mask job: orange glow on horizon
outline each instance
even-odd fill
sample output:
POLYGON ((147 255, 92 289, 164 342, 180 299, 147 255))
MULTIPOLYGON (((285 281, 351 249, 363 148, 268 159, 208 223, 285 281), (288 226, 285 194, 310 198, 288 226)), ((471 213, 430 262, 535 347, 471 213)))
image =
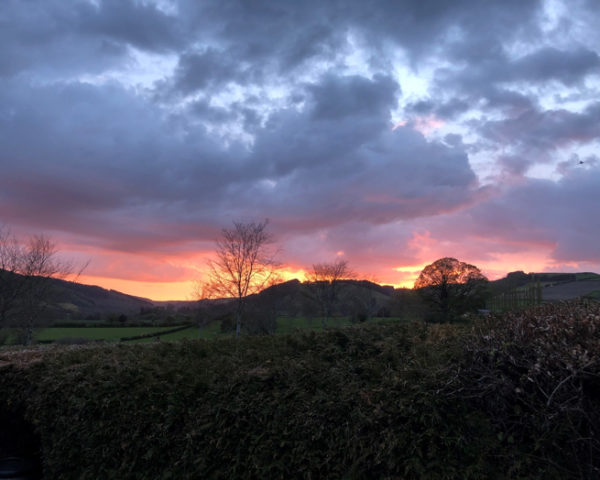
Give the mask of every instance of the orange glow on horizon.
MULTIPOLYGON (((196 266, 195 272, 191 271, 185 278, 177 277, 170 279, 168 273, 162 278, 156 275, 154 281, 143 276, 126 279, 112 277, 108 275, 82 275, 76 280, 80 283, 97 286, 118 291, 130 295, 160 301, 195 300, 195 293, 198 279, 202 278, 202 270, 196 266)), ((527 272, 539 272, 550 271, 566 267, 562 265, 555 265, 544 252, 531 250, 525 253, 510 253, 494 254, 491 259, 481 260, 464 258, 459 254, 459 260, 476 265, 488 279, 493 280, 503 277, 511 271, 520 270, 527 272)), ((406 265, 398 265, 391 267, 380 267, 376 270, 361 269, 357 275, 357 279, 372 279, 377 283, 398 288, 412 288, 421 271, 433 261, 446 255, 436 253, 436 246, 427 234, 418 237, 422 251, 418 258, 433 256, 431 261, 406 265)), ((302 282, 307 281, 309 270, 298 265, 285 265, 277 270, 278 283, 296 279, 302 282)))
POLYGON ((126 280, 106 277, 81 275, 77 281, 80 283, 99 286, 109 290, 115 290, 128 295, 159 301, 194 300, 193 295, 195 283, 193 280, 168 282, 157 282, 133 280, 126 280))
MULTIPOLYGON (((91 275, 81 275, 77 280, 78 283, 99 286, 108 290, 115 290, 125 294, 157 301, 169 301, 196 300, 195 295, 197 280, 193 279, 180 281, 164 281, 160 282, 131 279, 123 279, 91 275)), ((302 282, 306 281, 306 272, 300 268, 285 268, 286 267, 277 270, 278 283, 296 279, 302 282)))

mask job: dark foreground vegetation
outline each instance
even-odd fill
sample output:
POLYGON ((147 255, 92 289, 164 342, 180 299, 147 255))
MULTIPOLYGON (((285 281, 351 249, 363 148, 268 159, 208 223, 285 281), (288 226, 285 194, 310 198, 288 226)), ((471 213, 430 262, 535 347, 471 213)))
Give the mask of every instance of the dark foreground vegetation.
POLYGON ((0 353, 0 417, 17 418, 32 426, 39 439, 46 479, 254 478, 598 478, 600 462, 600 304, 575 302, 537 308, 499 318, 476 319, 463 325, 401 324, 362 325, 318 333, 158 344, 51 347, 0 353))

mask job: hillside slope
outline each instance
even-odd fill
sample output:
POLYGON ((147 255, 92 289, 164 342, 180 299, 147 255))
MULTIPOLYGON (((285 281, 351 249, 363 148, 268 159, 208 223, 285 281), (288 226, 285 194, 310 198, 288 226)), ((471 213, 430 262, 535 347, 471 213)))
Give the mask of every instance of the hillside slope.
POLYGON ((152 307, 153 304, 151 300, 128 295, 114 290, 108 290, 98 286, 93 286, 61 280, 53 279, 53 291, 54 303, 58 305, 60 309, 65 311, 69 317, 82 318, 92 315, 100 315, 110 313, 128 313, 139 312, 141 307, 152 307))
POLYGON ((499 294, 535 285, 539 283, 542 289, 542 299, 546 301, 558 301, 572 299, 587 296, 596 292, 600 291, 600 275, 591 272, 569 273, 524 273, 522 270, 508 273, 506 277, 496 280, 490 282, 490 288, 494 294, 499 294))

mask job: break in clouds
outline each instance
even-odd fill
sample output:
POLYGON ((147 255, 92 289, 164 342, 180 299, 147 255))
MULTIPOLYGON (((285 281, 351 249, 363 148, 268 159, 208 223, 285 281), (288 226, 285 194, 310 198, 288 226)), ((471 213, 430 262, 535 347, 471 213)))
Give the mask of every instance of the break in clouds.
MULTIPOLYGON (((473 263, 491 263, 506 254, 543 253, 546 268, 600 268, 600 222, 595 221, 600 200, 600 164, 597 156, 600 134, 600 8, 595 1, 505 1, 501 2, 413 0, 371 3, 362 1, 236 2, 85 0, 2 1, 0 9, 0 220, 23 232, 44 230, 70 244, 126 256, 129 252, 157 253, 156 263, 162 252, 180 256, 210 246, 219 229, 235 220, 268 218, 282 245, 284 262, 301 267, 344 253, 358 270, 377 272, 382 280, 397 283, 392 266, 421 264, 445 255, 460 256, 473 263)), ((185 278, 187 269, 170 266, 168 276, 185 278)), ((107 275, 103 260, 90 267, 95 274, 107 275)))

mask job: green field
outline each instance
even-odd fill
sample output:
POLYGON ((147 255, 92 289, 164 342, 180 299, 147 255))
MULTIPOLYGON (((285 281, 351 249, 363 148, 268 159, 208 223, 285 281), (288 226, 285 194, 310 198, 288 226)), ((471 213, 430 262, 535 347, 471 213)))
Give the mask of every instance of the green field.
MULTIPOLYGON (((117 341, 124 337, 129 337, 172 330, 174 327, 83 327, 51 327, 40 330, 34 338, 38 341, 47 342, 68 339, 103 340, 108 342, 117 341)), ((231 336, 231 334, 220 332, 220 322, 213 322, 201 328, 193 327, 176 332, 164 334, 159 337, 161 341, 177 341, 185 339, 208 339, 231 336)), ((287 334, 302 331, 318 331, 323 330, 320 318, 298 317, 278 317, 275 334, 287 334)), ((350 317, 336 317, 328 320, 326 328, 338 328, 353 325, 350 317)), ((398 318, 372 318, 367 323, 398 321, 398 318)), ((136 343, 144 343, 156 341, 156 337, 151 337, 130 341, 136 343)))
MULTIPOLYGON (((79 328, 75 327, 51 327, 39 331, 35 338, 39 341, 54 341, 67 338, 79 338, 93 340, 117 341, 121 338, 152 333, 156 333, 173 329, 175 327, 83 327, 79 328)), ((189 333, 185 330, 180 332, 176 332, 174 335, 178 333, 189 333)))
POLYGON ((583 273, 577 273, 576 275, 576 279, 577 281, 596 280, 600 280, 600 275, 590 272, 585 272, 583 273))
MULTIPOLYGON (((193 340, 194 339, 212 339, 221 336, 226 336, 220 333, 220 326, 218 322, 214 322, 199 329, 198 327, 191 327, 187 329, 160 336, 160 341, 177 341, 187 339, 193 340)), ((151 338, 145 338, 131 341, 130 343, 146 343, 156 341, 155 337, 151 338)))

